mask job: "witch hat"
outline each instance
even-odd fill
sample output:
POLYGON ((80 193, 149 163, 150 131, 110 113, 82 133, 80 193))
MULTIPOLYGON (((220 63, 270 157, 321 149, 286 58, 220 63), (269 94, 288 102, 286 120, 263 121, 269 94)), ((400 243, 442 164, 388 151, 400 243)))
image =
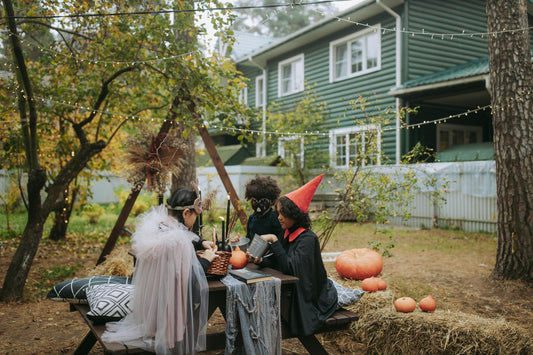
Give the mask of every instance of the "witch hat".
POLYGON ((311 201, 314 194, 322 179, 325 174, 321 174, 310 181, 296 190, 293 191, 285 195, 284 196, 291 200, 303 213, 307 212, 311 201))

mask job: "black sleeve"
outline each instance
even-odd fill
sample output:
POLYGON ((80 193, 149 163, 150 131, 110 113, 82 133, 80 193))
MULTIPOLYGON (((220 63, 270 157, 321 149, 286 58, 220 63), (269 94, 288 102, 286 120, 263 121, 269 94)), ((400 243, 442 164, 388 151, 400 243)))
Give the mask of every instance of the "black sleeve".
POLYGON ((252 216, 251 214, 248 218, 247 223, 246 234, 246 238, 249 238, 247 239, 252 240, 254 236, 252 233, 251 228, 251 222, 252 216))
POLYGON ((200 256, 199 261, 205 273, 211 264, 207 259, 201 257, 200 256))
POLYGON ((204 250, 203 245, 202 247, 202 242, 205 240, 201 239, 197 241, 194 241, 192 242, 195 250, 204 250))

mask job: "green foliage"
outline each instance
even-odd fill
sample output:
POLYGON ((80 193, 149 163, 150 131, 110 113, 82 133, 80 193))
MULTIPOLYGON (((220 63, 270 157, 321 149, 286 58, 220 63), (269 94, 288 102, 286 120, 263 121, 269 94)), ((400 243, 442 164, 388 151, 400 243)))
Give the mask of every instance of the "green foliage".
MULTIPOLYGON (((309 173, 309 169, 319 168, 324 166, 324 162, 327 161, 327 153, 319 149, 304 149, 307 147, 318 144, 318 136, 312 133, 319 131, 328 118, 327 103, 320 100, 315 91, 316 84, 312 86, 307 86, 300 100, 290 110, 282 109, 285 105, 282 103, 274 103, 268 107, 267 118, 267 124, 268 130, 279 132, 305 132, 302 134, 296 134, 287 133, 281 136, 268 137, 269 146, 277 146, 284 151, 285 160, 291 168, 291 173, 297 177, 297 182, 301 185, 308 181, 309 173)), ((280 150, 277 155, 281 155, 280 150)))
MULTIPOLYGON (((150 207, 158 205, 158 196, 155 192, 150 192, 142 191, 138 196, 133 207, 131 211, 131 216, 135 217, 147 211, 150 207)), ((119 206, 124 206, 125 203, 130 193, 132 191, 121 187, 114 190, 115 195, 119 200, 119 206)), ((114 205, 109 209, 113 209, 117 208, 114 205)))
POLYGON ((94 224, 98 223, 100 217, 104 214, 105 210, 103 207, 98 204, 94 203, 92 203, 84 206, 82 211, 85 216, 87 216, 89 223, 94 224))
MULTIPOLYGON (((437 180, 428 174, 421 178, 420 170, 414 165, 405 164, 397 166, 387 165, 379 166, 381 161, 387 161, 380 152, 378 135, 373 135, 367 132, 367 136, 363 138, 367 144, 366 149, 355 152, 354 159, 350 161, 351 167, 347 169, 339 169, 333 173, 333 177, 325 182, 338 195, 338 203, 333 211, 324 211, 319 217, 321 224, 321 228, 318 234, 322 250, 330 239, 338 223, 343 220, 354 220, 358 222, 374 222, 378 226, 386 226, 390 217, 399 217, 405 220, 411 218, 408 208, 416 193, 421 191, 421 187, 429 188, 439 197, 445 189, 436 190, 437 180)), ((360 125, 366 125, 370 124, 381 129, 389 124, 396 115, 396 111, 391 107, 381 110, 378 106, 379 100, 370 101, 362 95, 351 101, 355 113, 354 122, 360 125)), ((383 234, 388 237, 387 241, 370 240, 368 246, 386 256, 391 256, 396 241, 389 228, 383 227, 376 227, 375 233, 383 234)), ((415 150, 405 157, 409 159, 422 156, 422 152, 428 152, 418 145, 415 150)), ((398 107, 399 116, 404 118, 407 113, 416 113, 416 109, 398 107)))

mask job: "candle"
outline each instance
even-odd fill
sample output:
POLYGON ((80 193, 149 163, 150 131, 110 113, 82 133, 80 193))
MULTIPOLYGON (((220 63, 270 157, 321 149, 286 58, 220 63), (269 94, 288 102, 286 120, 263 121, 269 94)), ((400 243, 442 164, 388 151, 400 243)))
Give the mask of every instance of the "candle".
MULTIPOLYGON (((202 213, 198 216, 199 220, 199 228, 200 236, 201 238, 201 233, 203 226, 203 213, 202 213)), ((202 195, 201 190, 198 186, 198 193, 200 198, 200 202, 202 195)))
POLYGON ((213 247, 217 245, 216 242, 216 226, 213 226, 213 232, 212 237, 213 247))
POLYGON ((225 242, 225 223, 223 217, 222 220, 222 240, 221 244, 222 246, 222 250, 224 250, 225 242))
POLYGON ((229 229, 228 231, 229 226, 230 214, 230 196, 228 193, 227 198, 227 202, 226 219, 226 227, 225 236, 228 237, 229 237, 228 235, 229 229))

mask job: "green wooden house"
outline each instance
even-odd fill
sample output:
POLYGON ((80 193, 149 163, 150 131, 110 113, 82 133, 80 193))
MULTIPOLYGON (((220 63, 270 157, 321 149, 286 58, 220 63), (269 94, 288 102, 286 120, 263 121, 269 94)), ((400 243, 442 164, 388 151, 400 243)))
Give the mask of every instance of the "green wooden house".
MULTIPOLYGON (((255 156, 284 156, 283 141, 290 139, 301 139, 301 158, 306 156, 305 150, 318 149, 328 153, 330 166, 335 168, 348 166, 353 163, 363 165, 383 164, 382 155, 390 162, 397 162, 418 143, 433 149, 443 159, 457 160, 457 154, 444 154, 448 149, 462 147, 467 151, 476 151, 467 147, 472 144, 481 149, 490 151, 493 133, 491 118, 485 0, 365 0, 333 17, 320 21, 286 37, 278 39, 259 37, 244 33, 236 33, 236 44, 231 54, 239 69, 249 80, 249 86, 242 91, 242 98, 250 106, 256 108, 258 114, 251 124, 252 128, 263 133, 258 135, 255 146, 255 156), (283 110, 290 110, 302 99, 306 85, 315 85, 313 90, 321 101, 327 102, 327 113, 312 144, 305 143, 305 137, 295 137, 294 132, 272 132, 265 122, 268 107, 275 104, 283 110), (391 108, 394 113, 389 122, 379 123, 365 118, 382 113, 391 108), (350 102, 359 97, 366 98, 369 103, 366 114, 354 109, 350 102), (396 111, 398 107, 417 108, 417 112, 403 116, 396 111), (278 144, 265 144, 264 136, 278 134, 278 144)), ((490 152, 483 151, 465 159, 490 159, 490 152)), ((528 0, 528 12, 533 14, 533 2, 528 0)))

